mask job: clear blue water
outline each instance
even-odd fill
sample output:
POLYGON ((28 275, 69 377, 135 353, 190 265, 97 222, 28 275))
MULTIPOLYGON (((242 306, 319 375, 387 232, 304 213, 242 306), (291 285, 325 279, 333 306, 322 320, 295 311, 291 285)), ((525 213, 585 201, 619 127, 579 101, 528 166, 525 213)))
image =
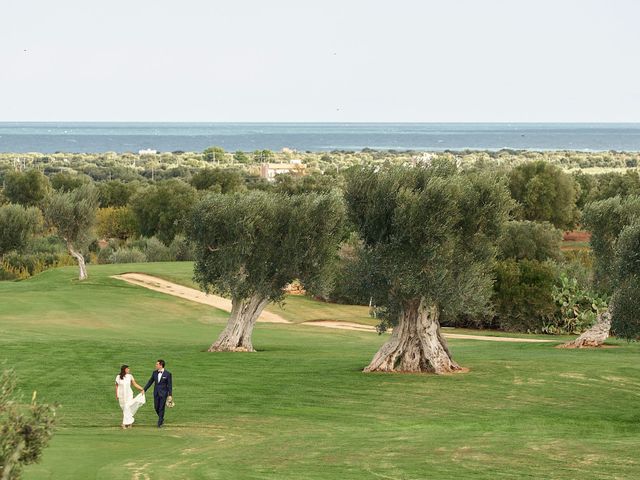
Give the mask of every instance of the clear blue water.
POLYGON ((0 122, 0 151, 5 152, 136 152, 141 149, 151 148, 160 151, 201 151, 209 146, 218 145, 228 151, 266 149, 279 150, 285 147, 303 151, 359 150, 363 148, 432 151, 474 149, 498 150, 503 148, 539 150, 562 149, 600 151, 612 150, 627 151, 640 151, 640 123, 611 124, 493 123, 109 123, 52 123, 22 123, 0 122))

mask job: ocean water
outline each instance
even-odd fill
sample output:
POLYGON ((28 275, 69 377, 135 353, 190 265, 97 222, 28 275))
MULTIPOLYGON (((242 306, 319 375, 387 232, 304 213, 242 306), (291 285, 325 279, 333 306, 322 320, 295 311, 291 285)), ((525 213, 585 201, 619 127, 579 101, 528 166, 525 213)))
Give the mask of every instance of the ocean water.
POLYGON ((0 122, 0 152, 7 152, 134 152, 148 148, 160 151, 201 151, 210 146, 217 145, 228 151, 265 149, 278 150, 285 148, 307 151, 358 150, 365 148, 382 149, 438 151, 472 149, 495 150, 504 149, 554 150, 558 149, 596 151, 640 151, 640 123, 609 124, 531 123, 124 123, 101 122, 27 123, 0 122))

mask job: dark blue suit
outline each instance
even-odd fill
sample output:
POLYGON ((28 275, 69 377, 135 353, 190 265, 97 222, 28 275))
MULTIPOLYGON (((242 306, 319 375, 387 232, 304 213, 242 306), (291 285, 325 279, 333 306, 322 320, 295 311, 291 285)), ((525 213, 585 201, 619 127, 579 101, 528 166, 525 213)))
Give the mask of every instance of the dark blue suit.
POLYGON ((158 383, 158 370, 154 371, 151 375, 151 377, 144 388, 145 392, 154 383, 154 407, 158 417, 158 426, 162 425, 164 421, 164 415, 167 398, 168 396, 172 396, 172 376, 170 372, 165 369, 162 373, 162 377, 158 383))

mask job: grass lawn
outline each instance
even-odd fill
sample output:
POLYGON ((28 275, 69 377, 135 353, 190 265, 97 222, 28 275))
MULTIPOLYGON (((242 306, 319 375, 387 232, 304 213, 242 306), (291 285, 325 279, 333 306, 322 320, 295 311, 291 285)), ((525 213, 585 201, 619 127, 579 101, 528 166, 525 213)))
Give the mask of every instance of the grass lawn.
MULTIPOLYGON (((455 359, 472 371, 452 376, 366 374, 360 373, 384 339, 375 334, 296 325, 258 324, 254 336, 255 354, 212 354, 205 351, 226 323, 226 313, 111 279, 109 275, 132 270, 126 265, 90 266, 88 282, 76 282, 76 268, 55 269, 23 282, 0 283, 0 359, 17 370, 25 398, 36 388, 41 399, 60 403, 58 429, 40 464, 26 467, 25 479, 405 479, 528 478, 599 479, 640 478, 640 412, 640 345, 614 341, 615 348, 592 351, 557 350, 550 344, 527 344, 450 340, 455 359), (175 410, 168 410, 165 429, 157 430, 151 404, 139 410, 133 430, 120 431, 121 414, 114 397, 113 381, 121 363, 129 363, 138 382, 147 381, 157 358, 164 358, 174 377, 175 410)), ((142 271, 174 279, 189 274, 183 264, 147 264, 142 271)))

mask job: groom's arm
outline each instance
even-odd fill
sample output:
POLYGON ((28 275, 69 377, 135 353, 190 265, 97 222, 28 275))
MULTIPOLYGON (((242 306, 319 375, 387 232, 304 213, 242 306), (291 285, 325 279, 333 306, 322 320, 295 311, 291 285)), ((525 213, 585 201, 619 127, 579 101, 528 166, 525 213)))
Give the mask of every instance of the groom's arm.
POLYGON ((152 373, 150 378, 146 385, 145 384, 144 391, 146 392, 147 389, 153 384, 154 380, 154 374, 152 373))
POLYGON ((172 396, 172 375, 169 373, 167 380, 168 380, 168 396, 172 396))

